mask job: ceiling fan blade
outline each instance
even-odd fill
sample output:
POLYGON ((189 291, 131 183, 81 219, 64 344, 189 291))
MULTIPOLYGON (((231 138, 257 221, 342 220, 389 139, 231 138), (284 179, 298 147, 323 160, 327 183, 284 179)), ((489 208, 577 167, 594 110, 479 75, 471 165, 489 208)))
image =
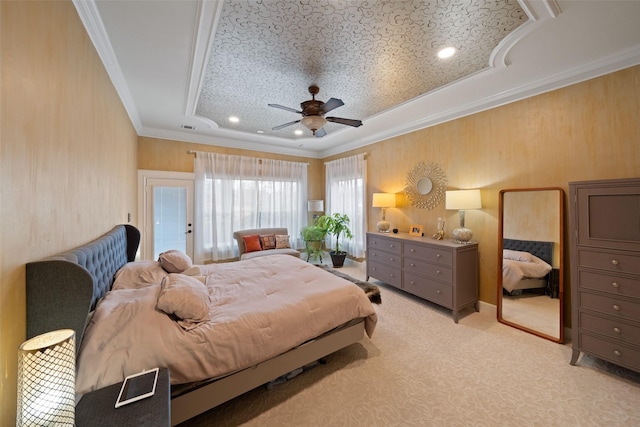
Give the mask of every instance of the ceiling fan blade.
POLYGON ((272 128, 272 130, 279 130, 286 127, 300 122, 302 120, 296 120, 298 121, 294 121, 283 124, 272 128))
POLYGON ((332 98, 325 102, 320 109, 323 114, 328 112, 334 109, 344 105, 344 102, 340 99, 332 98))
POLYGON ((292 112, 297 113, 301 113, 303 112, 289 107, 288 107, 277 104, 268 104, 268 106, 281 109, 292 112))
POLYGON ((326 135, 326 132, 323 127, 315 131, 315 136, 318 137, 322 137, 326 135))
POLYGON ((344 118, 332 117, 326 117, 327 121, 345 125, 356 127, 358 127, 362 125, 362 121, 360 120, 348 119, 344 118))

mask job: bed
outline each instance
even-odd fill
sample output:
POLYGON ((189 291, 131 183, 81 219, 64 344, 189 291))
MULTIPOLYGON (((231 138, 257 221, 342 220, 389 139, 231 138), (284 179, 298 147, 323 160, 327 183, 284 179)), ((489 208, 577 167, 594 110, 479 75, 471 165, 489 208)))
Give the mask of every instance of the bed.
POLYGON ((508 295, 515 296, 520 294, 525 290, 529 291, 536 290, 550 294, 551 286, 550 280, 553 262, 553 242, 534 241, 510 239, 503 239, 503 291, 508 295))
POLYGON ((114 283, 114 275, 124 276, 123 271, 145 264, 134 260, 141 234, 131 225, 120 225, 98 239, 75 249, 40 261, 27 264, 27 338, 55 329, 70 328, 76 330, 77 358, 77 390, 79 394, 121 381, 126 375, 157 366, 170 368, 172 387, 171 413, 174 426, 243 393, 312 363, 373 333, 377 318, 370 301, 358 286, 301 260, 287 255, 273 255, 245 261, 194 267, 189 274, 167 273, 160 285, 155 274, 145 275, 147 285, 114 283), (201 293, 203 286, 209 296, 206 318, 193 318, 184 314, 185 301, 196 301, 184 283, 201 293), (177 299, 170 313, 165 313, 164 297, 169 294, 177 299), (275 303, 273 319, 266 306, 275 303), (149 339, 155 336, 163 336, 158 344, 149 339), (251 327, 240 334, 237 327, 251 327), (164 345, 166 352, 159 351, 156 345, 164 345), (181 285, 172 289, 167 283, 181 285))

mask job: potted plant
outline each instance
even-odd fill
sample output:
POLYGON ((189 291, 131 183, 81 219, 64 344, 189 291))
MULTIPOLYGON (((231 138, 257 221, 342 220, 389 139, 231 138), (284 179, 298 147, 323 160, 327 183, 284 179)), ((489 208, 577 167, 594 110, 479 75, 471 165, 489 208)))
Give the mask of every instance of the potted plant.
POLYGON ((305 251, 307 255, 307 262, 312 257, 314 258, 319 257, 322 262, 322 245, 326 236, 327 232, 326 228, 324 228, 315 223, 316 224, 304 226, 300 233, 301 238, 305 241, 305 251))
POLYGON ((324 215, 317 219, 317 224, 326 230, 327 234, 335 236, 336 242, 334 250, 330 251, 330 254, 332 261, 334 267, 342 267, 347 254, 347 252, 340 250, 340 236, 343 235, 348 239, 354 238, 349 227, 350 219, 346 214, 334 213, 332 216, 324 215))

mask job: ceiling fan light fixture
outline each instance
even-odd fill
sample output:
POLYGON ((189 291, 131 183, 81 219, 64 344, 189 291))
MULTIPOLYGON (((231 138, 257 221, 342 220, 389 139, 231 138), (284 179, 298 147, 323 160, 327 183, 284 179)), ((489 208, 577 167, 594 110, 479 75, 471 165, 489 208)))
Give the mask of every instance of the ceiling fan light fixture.
POLYGON ((319 115, 312 115, 308 116, 302 117, 301 124, 306 127, 313 132, 317 131, 317 130, 322 128, 327 122, 325 118, 319 115))

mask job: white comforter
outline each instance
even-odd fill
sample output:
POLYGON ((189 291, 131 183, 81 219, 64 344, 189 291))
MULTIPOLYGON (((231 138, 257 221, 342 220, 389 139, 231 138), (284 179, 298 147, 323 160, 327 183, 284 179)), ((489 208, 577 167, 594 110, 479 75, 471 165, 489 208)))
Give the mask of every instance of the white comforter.
POLYGON ((521 280, 529 278, 541 278, 545 276, 552 270, 552 266, 541 259, 525 252, 507 250, 503 250, 503 288, 510 292, 517 288, 517 285, 521 280))
POLYGON ((172 384, 179 384, 212 378, 251 366, 282 353, 353 319, 364 318, 367 333, 370 337, 374 331, 377 318, 374 308, 363 291, 356 285, 294 257, 287 255, 272 255, 239 262, 201 266, 211 300, 209 311, 210 320, 191 330, 186 330, 164 313, 155 308, 161 286, 153 285, 137 289, 122 289, 110 291, 98 305, 86 332, 78 358, 76 390, 79 395, 121 381, 128 375, 155 367, 166 367, 170 369, 172 384))

